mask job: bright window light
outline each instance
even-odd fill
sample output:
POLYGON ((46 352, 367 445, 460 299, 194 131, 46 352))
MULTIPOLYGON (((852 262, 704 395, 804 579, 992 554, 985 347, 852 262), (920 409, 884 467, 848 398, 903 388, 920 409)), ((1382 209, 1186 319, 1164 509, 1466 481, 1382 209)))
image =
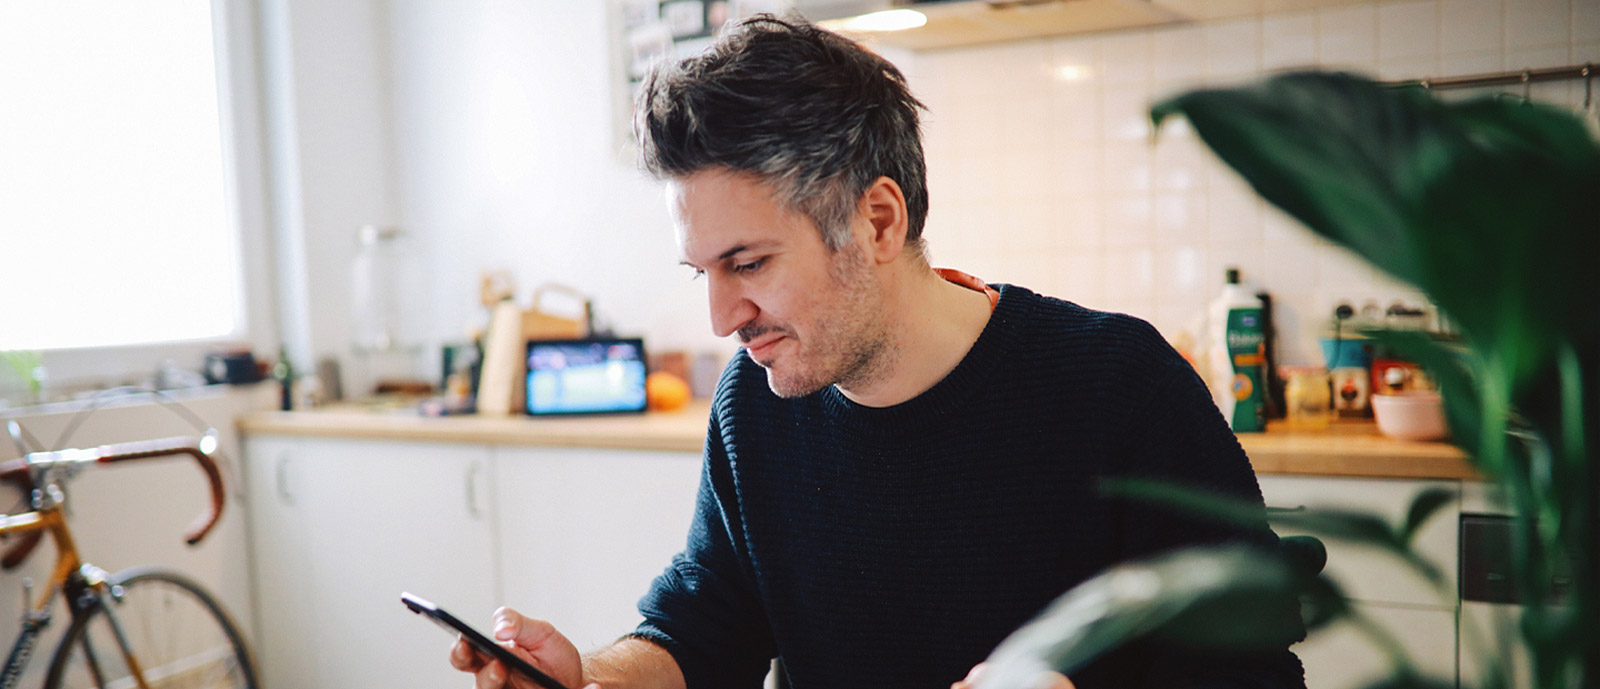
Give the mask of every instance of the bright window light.
POLYGON ((211 6, 205 0, 6 0, 0 3, 0 292, 0 350, 73 348, 216 338, 241 335, 242 292, 236 229, 227 203, 211 6))

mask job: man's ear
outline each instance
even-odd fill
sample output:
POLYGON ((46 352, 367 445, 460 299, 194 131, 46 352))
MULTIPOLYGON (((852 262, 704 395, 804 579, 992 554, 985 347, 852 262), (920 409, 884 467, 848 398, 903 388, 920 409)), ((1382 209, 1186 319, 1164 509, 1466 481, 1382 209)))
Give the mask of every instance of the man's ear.
POLYGON ((885 264, 894 261, 904 250, 908 225, 908 216, 905 198, 899 185, 890 178, 883 176, 876 179, 863 194, 859 202, 858 212, 866 221, 869 231, 870 254, 875 263, 885 264))

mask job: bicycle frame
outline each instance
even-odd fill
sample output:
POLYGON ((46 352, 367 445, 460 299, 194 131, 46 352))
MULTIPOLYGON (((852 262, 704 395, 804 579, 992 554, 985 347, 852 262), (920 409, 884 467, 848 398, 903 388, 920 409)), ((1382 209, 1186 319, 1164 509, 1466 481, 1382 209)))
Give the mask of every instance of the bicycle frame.
MULTIPOLYGON (((0 670, 0 689, 13 689, 30 659, 39 638, 51 620, 50 606, 55 596, 70 589, 93 586, 80 571, 83 567, 58 501, 52 497, 40 496, 49 502, 41 509, 16 515, 0 515, 0 536, 38 532, 48 533, 56 545, 57 557, 49 580, 37 602, 30 601, 22 623, 22 631, 11 649, 4 668, 0 670)), ((72 605, 70 614, 79 615, 80 606, 72 605)), ((143 678, 136 673, 140 686, 144 686, 143 678)))

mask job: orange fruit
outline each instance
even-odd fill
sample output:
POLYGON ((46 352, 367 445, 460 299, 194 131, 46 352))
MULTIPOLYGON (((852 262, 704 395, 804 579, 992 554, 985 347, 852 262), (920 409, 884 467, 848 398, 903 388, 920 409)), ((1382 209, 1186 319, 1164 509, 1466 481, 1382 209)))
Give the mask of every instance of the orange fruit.
POLYGON ((679 409, 687 404, 691 396, 689 384, 679 376, 668 372, 658 371, 648 375, 646 381, 647 404, 651 410, 662 411, 671 411, 679 409))

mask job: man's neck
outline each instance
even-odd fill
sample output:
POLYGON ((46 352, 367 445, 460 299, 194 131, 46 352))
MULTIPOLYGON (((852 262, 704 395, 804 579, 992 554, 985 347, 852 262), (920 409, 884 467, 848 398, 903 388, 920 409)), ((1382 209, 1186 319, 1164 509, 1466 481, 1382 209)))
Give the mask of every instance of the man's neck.
POLYGON ((890 345, 896 354, 888 363, 889 369, 865 386, 848 389, 839 386, 840 392, 856 403, 871 407, 887 407, 907 401, 924 392, 946 377, 962 360, 983 331, 991 312, 991 303, 987 294, 947 281, 919 262, 917 266, 900 268, 904 273, 890 277, 898 286, 886 290, 886 317, 889 321, 890 345))

